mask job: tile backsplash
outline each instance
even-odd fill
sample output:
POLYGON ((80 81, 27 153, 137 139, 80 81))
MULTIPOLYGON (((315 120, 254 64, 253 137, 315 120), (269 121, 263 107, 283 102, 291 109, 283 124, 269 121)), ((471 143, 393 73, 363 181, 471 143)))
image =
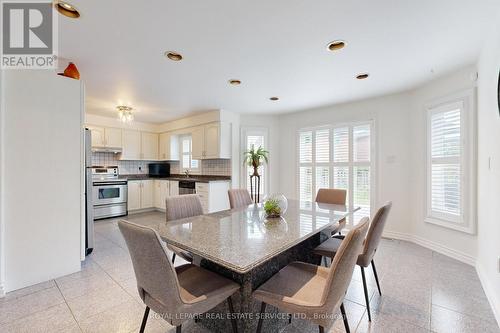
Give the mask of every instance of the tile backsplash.
MULTIPOLYGON (((120 174, 124 175, 127 174, 148 174, 148 164, 153 163, 158 161, 145 161, 141 160, 131 161, 125 161, 119 160, 119 154, 104 152, 94 152, 92 155, 92 165, 97 166, 118 166, 120 174)), ((231 161, 227 159, 215 159, 211 160, 201 160, 201 175, 231 176, 231 161)), ((181 173, 179 161, 171 161, 167 163, 171 164, 171 174, 177 174, 181 173)))

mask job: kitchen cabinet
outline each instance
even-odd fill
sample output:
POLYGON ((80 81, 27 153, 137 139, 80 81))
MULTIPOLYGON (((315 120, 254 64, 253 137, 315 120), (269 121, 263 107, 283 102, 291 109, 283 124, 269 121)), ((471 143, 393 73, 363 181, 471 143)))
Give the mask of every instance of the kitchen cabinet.
POLYGON ((171 196, 175 195, 179 195, 179 182, 177 181, 169 181, 169 193, 171 196))
POLYGON ((174 161, 179 160, 179 139, 178 135, 176 135, 166 132, 168 133, 163 133, 159 135, 159 153, 158 160, 174 161))
POLYGON ((153 208, 153 203, 154 191, 153 180, 129 180, 128 183, 128 210, 131 211, 135 210, 153 208))
POLYGON ((166 180, 154 180, 154 207, 158 209, 165 210, 165 204, 166 198, 170 195, 169 190, 170 192, 170 181, 166 180))
POLYGON ((223 122, 216 122, 194 128, 191 132, 192 142, 192 155, 193 159, 211 159, 224 158, 226 159, 231 157, 231 125, 223 122))
POLYGON ((228 195, 227 194, 230 187, 230 181, 216 181, 207 183, 196 182, 196 192, 200 197, 204 213, 210 213, 228 209, 230 208, 229 203, 228 195))
POLYGON ((141 159, 146 160, 158 160, 158 134, 145 132, 141 132, 141 159))
POLYGON ((90 130, 91 130, 91 143, 92 147, 104 147, 105 143, 105 131, 103 127, 89 126, 86 127, 90 130))
POLYGON ((101 148, 105 147, 112 148, 122 148, 122 130, 118 128, 109 128, 94 126, 86 126, 91 130, 92 148, 101 148))
POLYGON ((141 132, 132 130, 122 130, 122 144, 123 142, 122 153, 120 159, 123 160, 141 160, 141 132))

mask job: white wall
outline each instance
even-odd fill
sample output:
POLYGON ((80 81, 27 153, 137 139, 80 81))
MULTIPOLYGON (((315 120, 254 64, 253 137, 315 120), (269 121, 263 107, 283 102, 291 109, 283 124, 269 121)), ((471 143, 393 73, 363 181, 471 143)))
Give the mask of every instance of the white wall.
POLYGON ((5 233, 4 228, 4 211, 3 206, 2 193, 4 193, 4 184, 3 163, 4 159, 3 152, 4 152, 3 145, 3 135, 2 135, 4 127, 4 94, 3 90, 4 86, 4 79, 3 77, 4 71, 0 69, 0 297, 3 297, 5 294, 5 255, 4 257, 5 249, 5 244, 4 237, 5 233))
POLYGON ((474 89, 476 82, 472 79, 476 74, 476 66, 468 66, 448 76, 439 78, 411 92, 409 103, 412 109, 410 114, 411 118, 411 144, 409 148, 411 152, 411 163, 412 171, 410 175, 410 195, 412 224, 411 235, 434 246, 440 246, 442 251, 447 251, 467 262, 474 263, 476 257, 477 237, 473 235, 424 222, 426 191, 426 122, 427 116, 425 106, 433 101, 466 89, 474 89))
POLYGON ((279 145, 280 167, 279 171, 280 181, 280 189, 287 197, 296 198, 297 194, 297 161, 296 138, 297 130, 304 127, 359 121, 373 120, 376 145, 376 206, 380 205, 389 200, 393 201, 393 208, 387 223, 386 230, 395 233, 405 233, 409 230, 411 219, 409 215, 410 208, 409 197, 410 155, 408 148, 410 144, 410 138, 408 134, 410 130, 409 114, 412 110, 408 104, 409 94, 402 93, 378 98, 370 99, 352 103, 333 106, 280 116, 278 121, 279 125, 280 141, 279 145))
POLYGON ((81 185, 82 166, 82 91, 81 82, 60 76, 51 71, 26 71, 8 71, 4 73, 4 106, 1 131, 2 159, 2 188, 0 193, 2 204, 2 219, 5 233, 3 241, 5 256, 5 292, 13 290, 75 272, 80 270, 81 222, 81 196, 83 192, 81 185))
POLYGON ((478 82, 478 185, 478 235, 477 270, 494 311, 498 322, 500 325, 500 274, 499 270, 500 246, 500 118, 497 99, 498 79, 500 67, 500 18, 492 28, 491 33, 481 54, 478 64, 479 77, 478 82))

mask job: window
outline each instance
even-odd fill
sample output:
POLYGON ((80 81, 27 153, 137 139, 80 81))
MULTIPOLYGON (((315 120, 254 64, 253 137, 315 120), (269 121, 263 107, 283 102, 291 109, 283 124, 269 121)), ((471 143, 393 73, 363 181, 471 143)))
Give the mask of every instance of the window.
POLYGON ((192 140, 191 135, 185 135, 180 137, 181 164, 182 170, 188 170, 192 172, 200 172, 200 161, 192 158, 192 140))
POLYGON ((474 228, 474 190, 472 185, 475 181, 473 161, 474 123, 471 108, 472 92, 428 108, 427 161, 427 212, 426 221, 466 232, 472 232, 474 228))
POLYGON ((312 206, 308 203, 314 201, 318 189, 323 188, 347 189, 347 204, 350 208, 361 207, 361 211, 356 212, 353 220, 357 221, 361 216, 370 216, 371 202, 373 197, 371 183, 373 170, 372 165, 372 128, 371 123, 359 123, 339 126, 300 130, 298 134, 298 196, 302 203, 302 209, 307 209, 312 206))
MULTIPOLYGON (((250 150, 253 144, 256 149, 261 146, 266 150, 268 150, 268 130, 265 128, 257 128, 250 127, 242 129, 242 151, 250 150)), ((261 176, 260 189, 260 195, 261 201, 267 192, 268 194, 268 164, 265 163, 258 168, 259 175, 261 176)), ((242 171, 243 176, 242 180, 243 186, 247 188, 250 194, 251 190, 250 181, 250 177, 253 173, 253 168, 245 164, 242 171)))

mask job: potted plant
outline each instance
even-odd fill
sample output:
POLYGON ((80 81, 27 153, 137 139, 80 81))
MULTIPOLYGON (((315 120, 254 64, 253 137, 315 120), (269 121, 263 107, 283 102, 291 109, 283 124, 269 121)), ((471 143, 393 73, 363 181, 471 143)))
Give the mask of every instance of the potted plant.
POLYGON ((264 161, 268 164, 268 156, 269 152, 265 150, 260 145, 258 149, 255 149, 255 145, 251 145, 251 148, 247 151, 244 152, 244 163, 254 168, 253 176, 260 176, 258 172, 258 167, 262 165, 264 161))
POLYGON ((278 218, 284 215, 287 210, 288 206, 288 201, 284 195, 280 194, 272 194, 265 197, 263 207, 265 214, 267 218, 278 218))

